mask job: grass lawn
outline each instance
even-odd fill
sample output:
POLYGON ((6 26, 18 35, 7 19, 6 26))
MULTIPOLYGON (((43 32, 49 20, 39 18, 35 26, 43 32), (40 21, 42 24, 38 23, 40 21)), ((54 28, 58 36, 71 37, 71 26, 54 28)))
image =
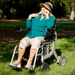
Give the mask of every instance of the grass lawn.
POLYGON ((53 57, 55 56, 53 56, 45 61, 48 63, 49 63, 50 69, 50 70, 45 72, 41 72, 40 68, 40 64, 38 67, 36 67, 34 72, 29 71, 24 69, 19 70, 11 68, 10 66, 9 68, 9 65, 11 58, 13 50, 15 46, 16 45, 19 43, 7 44, 0 44, 0 75, 75 75, 75 37, 71 37, 73 38, 63 38, 56 40, 55 47, 56 51, 58 55, 65 56, 67 61, 65 65, 63 66, 59 66, 61 65, 57 64, 56 59, 53 57))
POLYGON ((75 30, 75 23, 65 23, 67 24, 63 23, 56 23, 56 29, 65 30, 75 30))
MULTIPOLYGON (((63 38, 57 39, 55 43, 55 47, 57 54, 61 56, 65 56, 67 61, 65 65, 63 66, 59 66, 61 65, 57 64, 56 60, 53 55, 51 58, 50 58, 45 61, 49 64, 50 68, 50 70, 45 72, 41 72, 40 67, 40 65, 36 64, 37 67, 36 67, 34 72, 29 71, 24 69, 18 70, 19 69, 14 69, 10 67, 9 66, 9 65, 12 55, 13 50, 15 46, 16 45, 19 43, 5 44, 0 44, 0 75, 75 75, 75 37, 70 37, 72 38, 63 38)), ((56 24, 56 29, 58 29, 62 30, 60 29, 65 30, 75 30, 75 24, 70 24, 66 23, 68 24, 64 24, 58 23, 60 24, 56 24)), ((17 23, 11 23, 5 22, 7 23, 0 23, 0 28, 12 28, 12 27, 17 25, 17 23)), ((19 23, 20 27, 24 27, 23 28, 27 25, 24 23, 19 23)))
POLYGON ((17 23, 5 22, 1 22, 0 24, 0 28, 13 28, 15 26, 19 25, 21 27, 25 28, 26 27, 26 23, 17 23))
MULTIPOLYGON (((56 23, 56 29, 57 29, 70 30, 75 30, 75 23, 56 23)), ((13 27, 18 25, 16 24, 19 24, 20 27, 25 28, 26 27, 26 23, 14 23, 6 22, 3 23, 2 21, 0 24, 0 28, 13 28, 13 27)))

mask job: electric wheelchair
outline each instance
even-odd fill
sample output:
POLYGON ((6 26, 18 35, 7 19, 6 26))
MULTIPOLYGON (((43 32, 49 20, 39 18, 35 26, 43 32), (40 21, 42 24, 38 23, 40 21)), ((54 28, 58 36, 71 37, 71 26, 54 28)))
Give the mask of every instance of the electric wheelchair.
MULTIPOLYGON (((58 56, 55 49, 55 42, 57 39, 56 25, 56 21, 53 27, 54 28, 48 29, 50 28, 46 28, 47 32, 44 39, 47 41, 41 43, 40 47, 38 48, 35 56, 33 60, 32 67, 31 69, 28 69, 34 71, 35 70, 35 66, 37 61, 41 62, 41 71, 45 71, 50 69, 48 64, 45 62, 43 61, 49 58, 53 55, 54 55, 56 59, 58 64, 63 65, 67 64, 66 63, 66 58, 63 56, 58 56)), ((26 62, 25 58, 28 59, 29 57, 29 51, 30 53, 29 49, 30 51, 30 46, 26 48, 26 50, 25 55, 24 55, 21 63, 21 67, 24 68, 24 65, 25 67, 27 60, 26 62)), ((18 45, 16 45, 14 49, 11 61, 12 64, 15 54, 18 53, 18 45)), ((14 28, 18 31, 21 31, 26 30, 24 31, 28 30, 24 28, 20 28, 17 24, 17 27, 14 28)))

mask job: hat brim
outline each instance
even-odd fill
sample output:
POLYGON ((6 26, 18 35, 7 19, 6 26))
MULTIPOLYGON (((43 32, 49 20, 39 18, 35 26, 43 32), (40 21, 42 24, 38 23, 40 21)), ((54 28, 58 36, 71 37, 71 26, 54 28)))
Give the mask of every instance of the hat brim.
POLYGON ((45 6, 50 12, 51 10, 46 4, 40 3, 41 8, 42 7, 45 6))

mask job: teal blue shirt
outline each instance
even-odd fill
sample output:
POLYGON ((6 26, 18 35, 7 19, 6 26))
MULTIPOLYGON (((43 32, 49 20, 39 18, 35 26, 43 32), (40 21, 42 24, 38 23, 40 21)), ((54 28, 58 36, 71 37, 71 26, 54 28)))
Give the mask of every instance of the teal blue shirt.
POLYGON ((54 16, 50 16, 49 19, 45 19, 47 18, 45 17, 41 20, 40 21, 41 17, 41 14, 39 14, 39 17, 30 19, 27 19, 26 22, 27 26, 26 27, 27 29, 31 28, 30 32, 25 36, 30 38, 41 37, 45 37, 47 31, 44 29, 48 28, 52 28, 54 26, 55 20, 54 16))

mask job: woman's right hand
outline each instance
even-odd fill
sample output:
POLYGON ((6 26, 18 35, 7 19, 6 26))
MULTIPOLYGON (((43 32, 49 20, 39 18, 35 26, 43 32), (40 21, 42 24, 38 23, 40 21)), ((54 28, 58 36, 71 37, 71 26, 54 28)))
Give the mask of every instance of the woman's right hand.
POLYGON ((31 17, 36 17, 36 19, 39 15, 34 13, 32 14, 30 14, 28 18, 29 19, 33 18, 31 17))

